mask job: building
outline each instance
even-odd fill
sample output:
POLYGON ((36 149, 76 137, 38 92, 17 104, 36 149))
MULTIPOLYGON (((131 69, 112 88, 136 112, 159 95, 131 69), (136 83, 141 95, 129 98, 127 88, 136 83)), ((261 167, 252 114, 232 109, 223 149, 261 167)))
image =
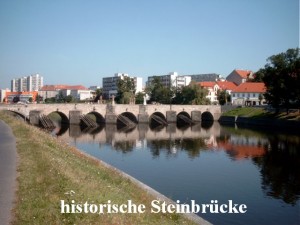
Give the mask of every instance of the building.
POLYGON ((92 90, 90 90, 85 87, 81 85, 72 85, 74 86, 66 85, 60 85, 60 87, 59 94, 60 94, 64 97, 66 97, 70 95, 74 98, 72 99, 81 100, 89 100, 93 97, 92 90))
POLYGON ((135 86, 135 93, 140 92, 142 92, 142 78, 140 77, 130 77, 128 74, 124 73, 117 73, 112 77, 104 77, 103 80, 103 86, 102 90, 103 96, 105 99, 108 99, 112 97, 113 95, 116 96, 118 92, 118 82, 121 78, 122 80, 126 77, 132 78, 134 82, 135 86))
POLYGON ((224 90, 229 94, 231 94, 232 90, 233 90, 238 86, 234 83, 229 81, 216 81, 216 84, 219 86, 220 90, 224 90))
POLYGON ((10 90, 8 89, 1 89, 0 92, 0 103, 8 101, 7 100, 6 95, 8 95, 6 94, 10 92, 10 90))
POLYGON ((266 89, 265 84, 261 82, 245 82, 236 87, 231 93, 232 103, 234 105, 257 105, 266 104, 263 95, 265 93, 266 89))
POLYGON ((190 84, 191 80, 191 76, 186 75, 182 76, 179 76, 177 72, 172 72, 166 75, 156 75, 148 77, 147 86, 152 84, 151 83, 155 80, 153 79, 159 78, 162 85, 167 88, 175 87, 176 88, 181 88, 190 84))
POLYGON ((89 90, 97 91, 95 90, 102 88, 99 86, 91 86, 90 85, 89 90))
POLYGON ((59 94, 60 95, 63 97, 70 95, 75 99, 80 100, 90 100, 93 96, 93 91, 88 89, 85 87, 81 85, 44 85, 38 92, 38 93, 44 100, 48 98, 53 98, 53 97, 57 98, 59 94))
POLYGON ((214 104, 218 103, 217 94, 219 89, 220 89, 219 85, 215 82, 211 82, 210 81, 206 82, 199 82, 199 85, 204 88, 208 90, 208 95, 205 97, 209 99, 212 104, 214 104))
POLYGON ((72 89, 71 91, 70 89, 70 94, 74 99, 81 100, 81 101, 84 100, 91 100, 94 96, 93 91, 88 89, 72 89))
POLYGON ((30 75, 30 76, 13 79, 11 81, 11 91, 14 92, 27 92, 38 91, 42 86, 43 88, 43 77, 38 74, 34 74, 36 75, 30 75))
POLYGON ((200 74, 184 75, 186 76, 190 76, 192 81, 199 82, 211 81, 211 82, 221 79, 221 75, 219 74, 213 73, 209 73, 207 74, 200 74))
POLYGON ((55 97, 59 94, 59 90, 60 90, 62 85, 46 85, 42 87, 38 92, 39 96, 40 96, 44 99, 43 100, 51 98, 57 98, 55 97))
POLYGON ((36 101, 36 96, 37 98, 38 92, 36 91, 32 91, 30 92, 6 92, 6 98, 8 103, 18 102, 27 103, 31 101, 33 102, 36 101))
POLYGON ((226 80, 235 83, 236 85, 240 85, 242 83, 246 82, 250 79, 253 79, 253 72, 249 70, 241 70, 235 69, 227 76, 226 80))

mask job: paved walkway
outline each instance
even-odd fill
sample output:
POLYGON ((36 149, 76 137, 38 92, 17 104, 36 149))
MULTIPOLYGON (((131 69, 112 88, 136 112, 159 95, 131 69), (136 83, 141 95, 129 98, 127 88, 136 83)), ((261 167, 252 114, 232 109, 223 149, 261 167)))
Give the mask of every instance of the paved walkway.
POLYGON ((13 207, 13 203, 15 195, 16 185, 16 180, 17 158, 16 143, 15 138, 10 127, 1 120, 0 121, 0 223, 4 225, 8 225, 11 219, 11 211, 13 207))

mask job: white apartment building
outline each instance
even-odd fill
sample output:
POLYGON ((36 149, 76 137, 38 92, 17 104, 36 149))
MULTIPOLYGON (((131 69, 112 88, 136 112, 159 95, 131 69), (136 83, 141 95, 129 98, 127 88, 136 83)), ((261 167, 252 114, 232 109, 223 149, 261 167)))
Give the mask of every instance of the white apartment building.
POLYGON ((148 77, 147 85, 149 85, 153 82, 155 78, 159 78, 161 83, 164 87, 170 88, 172 87, 181 88, 181 87, 189 85, 192 79, 191 76, 185 76, 187 75, 181 76, 179 76, 177 72, 172 72, 166 75, 156 75, 148 77))
POLYGON ((30 76, 13 79, 11 81, 11 91, 14 92, 26 92, 37 91, 41 88, 43 87, 43 78, 42 76, 38 74, 33 74, 35 75, 30 75, 30 76))
POLYGON ((102 85, 103 83, 102 93, 103 91, 103 97, 107 99, 112 97, 113 94, 115 97, 118 92, 118 86, 117 88, 118 81, 119 79, 123 79, 126 77, 128 77, 133 78, 136 92, 134 93, 141 92, 142 90, 142 78, 140 77, 132 77, 125 73, 114 73, 116 74, 112 77, 104 77, 103 80, 102 85))
POLYGON ((74 96, 72 97, 78 100, 88 100, 92 99, 93 95, 93 91, 91 90, 70 90, 70 95, 74 96))
POLYGON ((1 103, 5 100, 6 94, 7 92, 11 92, 10 91, 9 89, 1 89, 0 92, 0 103, 1 103))

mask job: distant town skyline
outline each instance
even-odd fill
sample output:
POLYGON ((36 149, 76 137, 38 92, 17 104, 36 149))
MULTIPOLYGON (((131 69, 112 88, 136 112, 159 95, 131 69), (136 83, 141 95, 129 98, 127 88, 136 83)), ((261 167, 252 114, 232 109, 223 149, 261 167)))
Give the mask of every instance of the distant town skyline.
POLYGON ((120 72, 143 78, 144 84, 148 76, 164 74, 175 71, 180 75, 191 74, 217 73, 225 77, 235 69, 243 69, 255 71, 264 66, 267 58, 291 48, 299 47, 299 0, 260 0, 247 1, 231 0, 227 1, 169 0, 136 1, 138 0, 96 1, 67 0, 61 1, 41 1, 35 0, 23 1, 13 0, 0 2, 0 26, 1 30, 0 43, 0 88, 10 88, 10 81, 15 78, 40 73, 44 78, 44 84, 67 84, 71 85, 80 84, 88 87, 92 85, 102 85, 102 78, 120 72))

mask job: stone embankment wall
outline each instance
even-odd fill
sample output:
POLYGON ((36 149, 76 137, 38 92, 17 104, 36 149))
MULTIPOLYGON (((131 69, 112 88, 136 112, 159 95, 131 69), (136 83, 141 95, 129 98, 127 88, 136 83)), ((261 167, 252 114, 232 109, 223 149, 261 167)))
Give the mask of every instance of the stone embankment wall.
POLYGON ((284 120, 269 118, 253 118, 238 116, 221 116, 218 121, 221 123, 219 124, 227 124, 234 125, 232 124, 248 125, 265 126, 286 127, 291 127, 300 128, 300 121, 290 120, 284 120))

